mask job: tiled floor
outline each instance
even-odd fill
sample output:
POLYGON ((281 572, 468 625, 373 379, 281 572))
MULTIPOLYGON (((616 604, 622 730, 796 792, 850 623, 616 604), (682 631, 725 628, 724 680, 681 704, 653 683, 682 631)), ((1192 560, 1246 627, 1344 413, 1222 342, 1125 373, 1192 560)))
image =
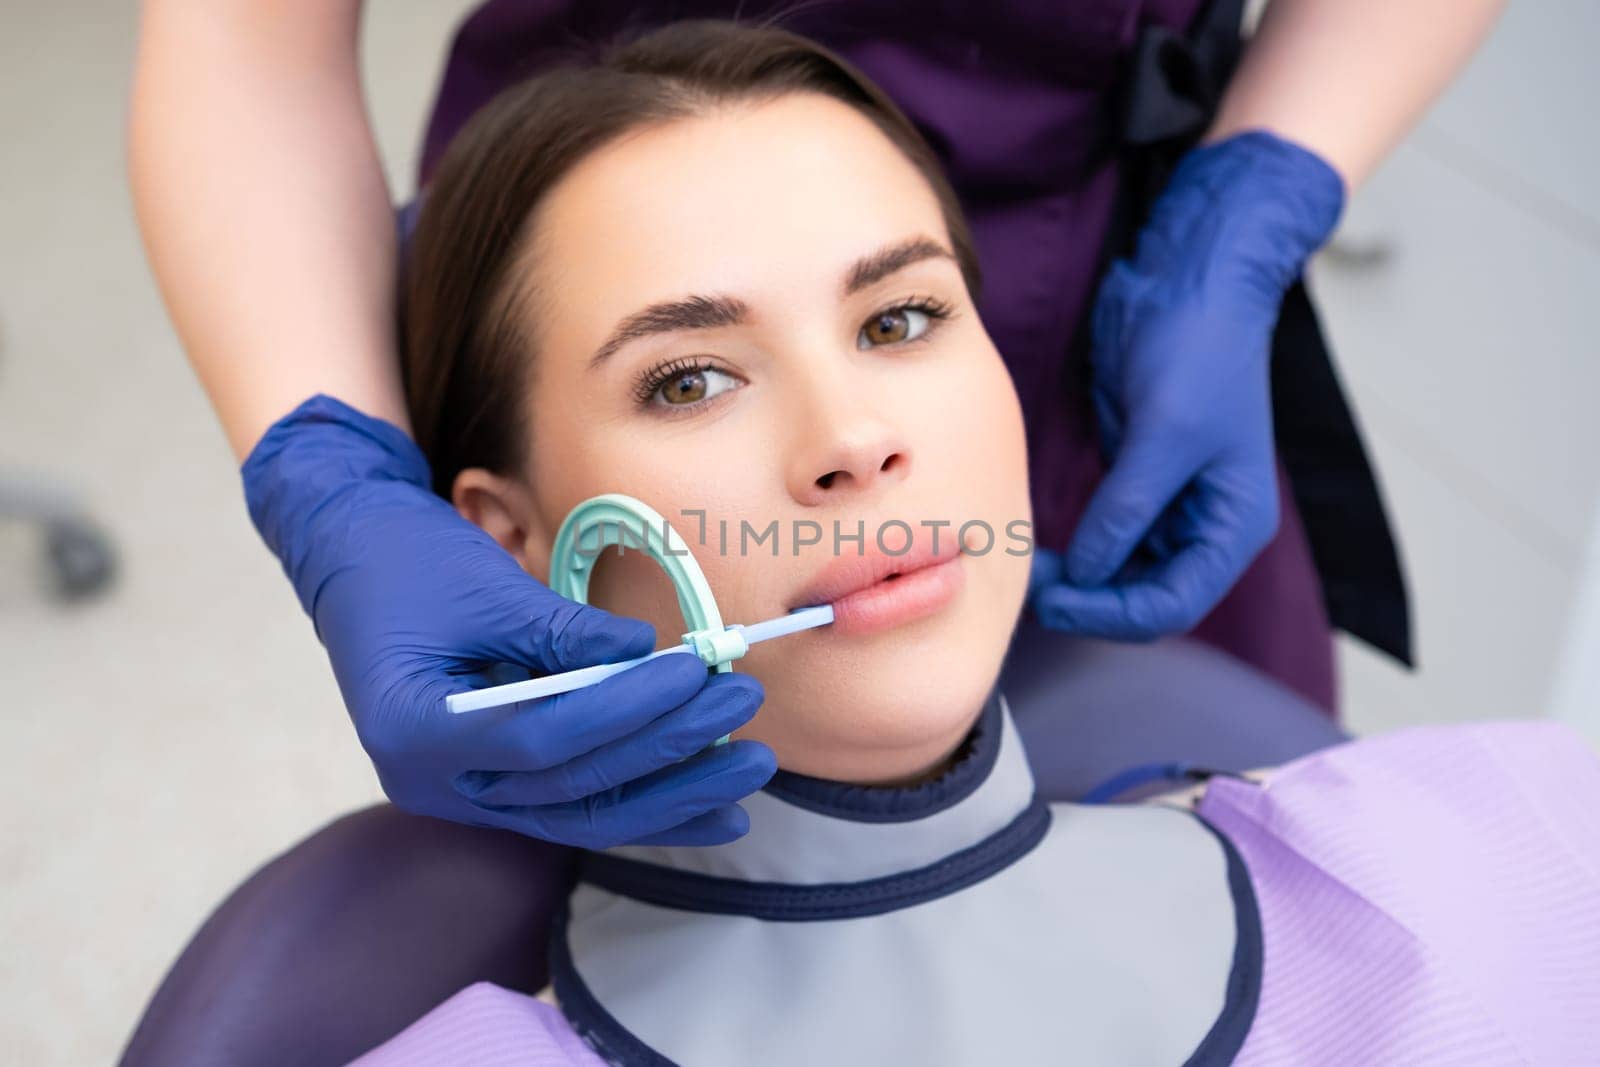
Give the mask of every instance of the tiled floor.
MULTIPOLYGON (((67 611, 52 605, 38 586, 30 535, 0 524, 0 995, 0 1048, 7 1063, 77 1065, 111 1060, 155 982, 207 910, 256 865, 335 815, 379 797, 309 627, 245 516, 230 456, 167 325, 138 248, 122 176, 122 125, 134 27, 129 3, 34 5, 0 35, 0 470, 21 469, 75 488, 112 532, 123 558, 123 578, 108 598, 67 611)), ((1590 190, 1600 147, 1585 109, 1599 85, 1583 50, 1600 29, 1588 0, 1514 6, 1496 40, 1434 117, 1359 198, 1346 239, 1392 241, 1395 256, 1372 271, 1321 263, 1315 281, 1403 533, 1415 591, 1423 672, 1409 677, 1351 645, 1344 652, 1348 716, 1362 730, 1460 717, 1539 714, 1545 707, 1600 478, 1600 426, 1588 414, 1600 372, 1584 313, 1600 288, 1600 228, 1590 190)), ((373 7, 367 66, 381 143, 397 188, 409 188, 409 161, 449 27, 464 3, 389 0, 373 7)))

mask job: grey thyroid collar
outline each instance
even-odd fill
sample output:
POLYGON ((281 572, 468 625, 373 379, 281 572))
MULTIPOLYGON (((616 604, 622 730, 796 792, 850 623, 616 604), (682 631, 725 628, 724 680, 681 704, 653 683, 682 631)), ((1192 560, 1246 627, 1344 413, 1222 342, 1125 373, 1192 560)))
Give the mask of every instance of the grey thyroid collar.
POLYGON ((751 832, 734 842, 713 848, 625 847, 585 857, 582 880, 636 898, 671 907, 795 920, 835 918, 882 913, 948 893, 993 874, 1034 847, 1049 828, 1049 808, 1035 798, 1033 777, 1001 694, 992 692, 956 762, 936 780, 907 788, 853 786, 780 771, 764 790, 742 801, 750 817, 751 832))
POLYGON ((584 856, 579 885, 556 920, 550 959, 557 1000, 577 1031, 612 1063, 720 1067, 917 1063, 921 1067, 1023 1062, 1198 1064, 1231 1063, 1253 1021, 1262 963, 1259 918, 1248 876, 1234 848, 1191 812, 1151 805, 1046 805, 1036 797, 1026 755, 1001 695, 991 694, 963 751, 939 780, 904 789, 859 787, 780 773, 764 791, 745 800, 752 830, 736 842, 712 848, 620 848, 584 856))

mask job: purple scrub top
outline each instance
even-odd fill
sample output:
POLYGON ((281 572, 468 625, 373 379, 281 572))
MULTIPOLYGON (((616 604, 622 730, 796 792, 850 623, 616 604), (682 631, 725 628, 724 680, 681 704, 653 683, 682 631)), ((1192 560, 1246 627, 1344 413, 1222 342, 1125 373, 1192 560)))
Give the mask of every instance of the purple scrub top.
MULTIPOLYGON (((968 217, 985 279, 979 313, 1014 377, 1027 429, 1035 536, 1044 547, 1065 548, 1105 467, 1090 403, 1086 320, 1102 270, 1123 173, 1118 108, 1136 39, 1152 26, 1183 34, 1203 0, 991 0, 983 4, 921 0, 773 3, 769 0, 619 3, 614 0, 488 0, 465 21, 457 32, 426 137, 418 182, 424 185, 451 138, 479 107, 508 85, 585 54, 585 45, 678 18, 733 16, 754 24, 785 8, 800 8, 779 24, 834 49, 872 79, 909 115, 937 151, 968 217)), ((1271 543, 1193 634, 1284 682, 1332 715, 1336 705, 1331 629, 1318 572, 1287 474, 1280 464, 1281 528, 1271 543)))

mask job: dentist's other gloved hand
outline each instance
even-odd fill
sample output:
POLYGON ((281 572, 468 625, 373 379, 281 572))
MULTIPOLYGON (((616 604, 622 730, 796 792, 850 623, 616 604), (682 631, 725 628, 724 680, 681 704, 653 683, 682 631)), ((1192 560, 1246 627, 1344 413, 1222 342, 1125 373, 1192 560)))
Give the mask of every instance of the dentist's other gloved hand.
POLYGON ((1041 622, 1050 628, 1118 639, 1147 639, 1190 629, 1213 608, 1276 533, 1279 513, 1269 379, 1270 344, 1283 296, 1336 224, 1346 195, 1341 177, 1316 154, 1261 130, 1193 150, 1181 160, 1138 239, 1132 259, 1115 262, 1100 290, 1092 313, 1094 404, 1110 469, 1091 499, 1053 581, 1039 582, 1030 600, 1041 622))
POLYGON ((455 715, 445 710, 446 695, 508 680, 491 672, 497 663, 553 673, 646 654, 655 646, 652 626, 561 598, 525 573, 506 551, 431 491, 427 459, 399 428, 318 394, 272 426, 241 468, 253 523, 280 560, 325 647, 357 731, 389 798, 406 811, 508 829, 555 842, 597 848, 628 842, 701 845, 727 842, 747 832, 749 820, 736 801, 761 787, 775 771, 774 755, 764 744, 743 740, 701 751, 753 717, 764 695, 758 682, 744 673, 710 674, 693 655, 659 657, 583 689, 527 703, 455 715))

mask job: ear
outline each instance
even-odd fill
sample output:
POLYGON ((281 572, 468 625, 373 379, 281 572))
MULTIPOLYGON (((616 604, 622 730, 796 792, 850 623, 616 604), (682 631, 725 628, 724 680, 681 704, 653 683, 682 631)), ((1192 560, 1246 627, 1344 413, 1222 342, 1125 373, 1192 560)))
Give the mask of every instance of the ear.
POLYGON ((462 516, 481 528, 517 560, 524 570, 538 578, 548 568, 550 537, 528 486, 522 481, 497 474, 483 468, 467 468, 458 473, 452 486, 451 502, 462 516))

